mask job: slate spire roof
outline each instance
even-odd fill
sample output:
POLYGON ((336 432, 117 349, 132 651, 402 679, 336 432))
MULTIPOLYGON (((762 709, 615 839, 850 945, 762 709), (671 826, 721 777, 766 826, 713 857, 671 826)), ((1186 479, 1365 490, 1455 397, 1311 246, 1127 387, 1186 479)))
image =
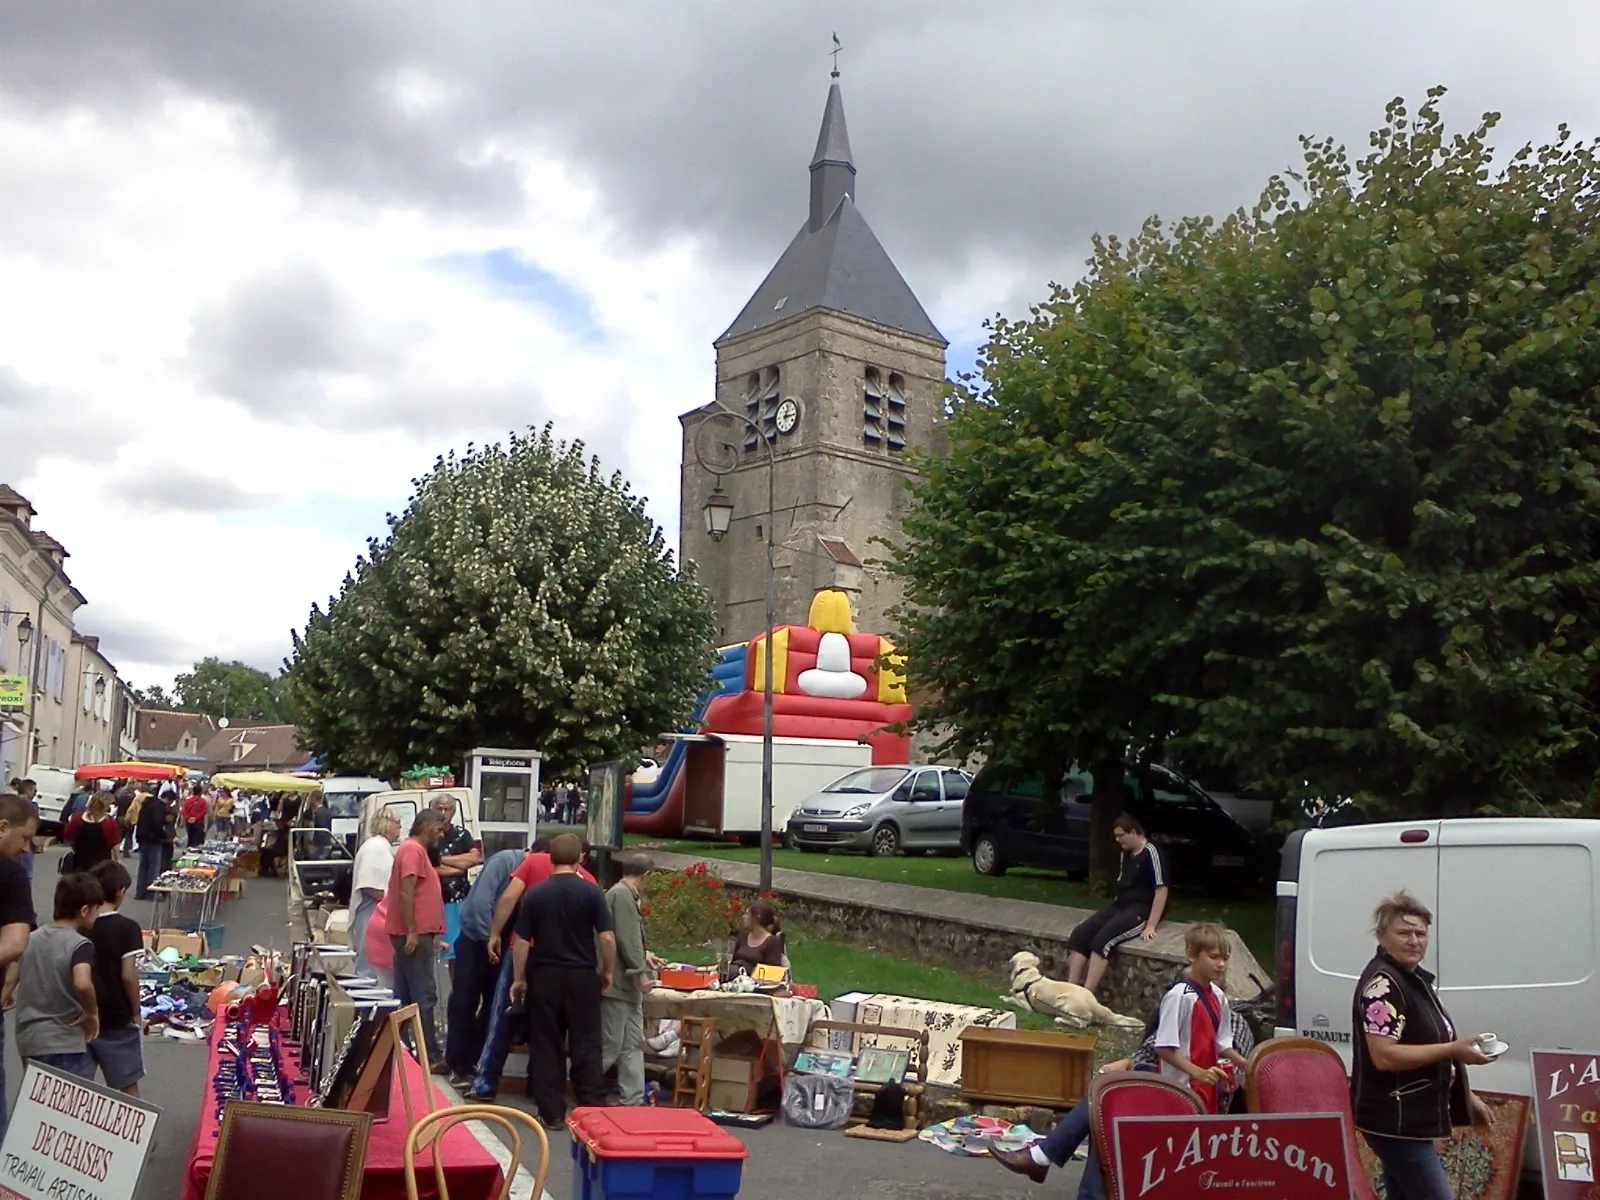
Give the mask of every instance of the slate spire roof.
POLYGON ((946 345, 943 338, 856 207, 856 174, 837 76, 830 87, 810 171, 810 201, 808 217, 780 259, 718 342, 762 329, 813 307, 843 312, 946 345))

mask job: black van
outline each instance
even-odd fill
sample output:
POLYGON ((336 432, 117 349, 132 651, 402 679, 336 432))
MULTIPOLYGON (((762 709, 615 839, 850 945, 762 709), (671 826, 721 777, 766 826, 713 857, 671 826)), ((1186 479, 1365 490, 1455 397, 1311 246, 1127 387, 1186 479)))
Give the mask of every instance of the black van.
MULTIPOLYGON (((998 764, 985 766, 973 781, 963 807, 961 845, 980 874, 1000 875, 1011 865, 1059 869, 1076 876, 1088 873, 1092 775, 1072 767, 1047 798, 1041 775, 998 764)), ((1273 877, 1277 859, 1270 847, 1253 836, 1196 784, 1162 765, 1130 766, 1124 778, 1122 808, 1139 819, 1150 836, 1165 848, 1176 883, 1223 889, 1242 889, 1273 877)))

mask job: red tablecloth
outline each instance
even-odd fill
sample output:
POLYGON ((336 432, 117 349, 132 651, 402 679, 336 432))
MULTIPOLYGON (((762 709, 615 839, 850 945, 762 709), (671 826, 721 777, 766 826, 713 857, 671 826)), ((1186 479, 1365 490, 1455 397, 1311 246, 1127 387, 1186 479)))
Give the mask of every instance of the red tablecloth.
MULTIPOLYGON (((399 1077, 392 1081, 391 1118, 372 1124, 366 1154, 361 1200, 404 1200, 403 1146, 407 1131, 399 1077)), ((457 1124, 442 1139, 451 1200, 487 1200, 496 1195, 502 1181, 501 1168, 467 1128, 457 1124)), ((196 1132, 191 1143, 180 1200, 203 1200, 218 1143, 212 1132, 218 1127, 214 1096, 209 1084, 219 1068, 219 1044, 224 1022, 216 1021, 210 1042, 207 1075, 196 1132)), ((414 1107, 430 1082, 425 1080, 419 1064, 409 1054, 397 1053, 398 1071, 404 1071, 414 1107)), ((425 1150, 419 1158, 417 1174, 420 1195, 435 1196, 432 1155, 425 1150)), ((310 1097, 303 1081, 295 1088, 295 1102, 304 1105, 310 1097)), ((435 1108, 449 1105, 449 1099, 436 1092, 435 1108)))

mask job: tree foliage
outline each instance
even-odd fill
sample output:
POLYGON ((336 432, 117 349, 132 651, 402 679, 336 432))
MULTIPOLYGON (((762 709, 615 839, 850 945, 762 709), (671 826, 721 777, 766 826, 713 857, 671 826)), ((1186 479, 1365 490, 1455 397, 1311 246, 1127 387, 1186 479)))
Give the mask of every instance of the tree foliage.
POLYGON ((547 771, 565 775, 591 762, 630 757, 660 732, 681 726, 705 682, 715 630, 709 595, 689 571, 680 571, 640 500, 616 474, 607 478, 581 444, 558 441, 549 426, 497 445, 439 459, 381 543, 376 538, 325 612, 314 606, 304 632, 296 635, 290 672, 303 743, 327 755, 338 768, 391 777, 413 762, 457 762, 475 745, 536 748, 545 754, 547 771))
POLYGON ((274 676, 239 661, 223 662, 214 655, 194 664, 193 671, 177 674, 175 681, 176 704, 179 709, 242 721, 281 724, 294 723, 292 700, 285 675, 274 676))
POLYGON ((956 398, 947 457, 925 462, 897 571, 909 585, 906 651, 937 700, 925 717, 949 725, 954 748, 1046 763, 1167 752, 1191 764, 1227 765, 1289 794, 1356 799, 1376 810, 1432 813, 1584 802, 1595 774, 1600 442, 1594 391, 1600 375, 1600 180, 1595 145, 1577 143, 1564 125, 1553 145, 1523 148, 1496 172, 1488 144, 1494 113, 1465 135, 1446 135, 1435 88, 1413 121, 1397 99, 1359 163, 1333 142, 1303 139, 1304 171, 1271 179, 1254 209, 1167 226, 1152 218, 1132 241, 1097 240, 1086 277, 1017 321, 995 320, 982 360, 987 389, 956 398))

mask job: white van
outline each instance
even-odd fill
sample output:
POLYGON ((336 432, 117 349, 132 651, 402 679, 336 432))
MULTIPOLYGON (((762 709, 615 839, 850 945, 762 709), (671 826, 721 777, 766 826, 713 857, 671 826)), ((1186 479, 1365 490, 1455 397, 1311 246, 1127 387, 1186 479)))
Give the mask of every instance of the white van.
POLYGON ((59 833, 63 808, 74 793, 93 790, 97 785, 92 782, 81 785, 77 783, 73 769, 35 765, 21 777, 33 779, 37 787, 35 801, 39 814, 40 833, 53 836, 59 833))
POLYGON ((369 777, 330 777, 321 781, 322 792, 331 817, 332 831, 336 839, 345 843, 352 852, 364 835, 364 826, 361 820, 364 799, 369 795, 390 790, 390 784, 378 779, 369 777))
POLYGON ((1435 914, 1425 967, 1437 975, 1441 999, 1460 1034, 1495 1031, 1512 1049, 1495 1063, 1469 1068, 1473 1087, 1529 1095, 1533 1091, 1528 1051, 1535 1048, 1593 1048, 1600 1034, 1600 820, 1467 818, 1378 824, 1296 832, 1285 843, 1277 891, 1277 1034, 1308 1036, 1335 1045, 1349 1066, 1354 987, 1375 949, 1371 915, 1382 895, 1404 888, 1435 914))

